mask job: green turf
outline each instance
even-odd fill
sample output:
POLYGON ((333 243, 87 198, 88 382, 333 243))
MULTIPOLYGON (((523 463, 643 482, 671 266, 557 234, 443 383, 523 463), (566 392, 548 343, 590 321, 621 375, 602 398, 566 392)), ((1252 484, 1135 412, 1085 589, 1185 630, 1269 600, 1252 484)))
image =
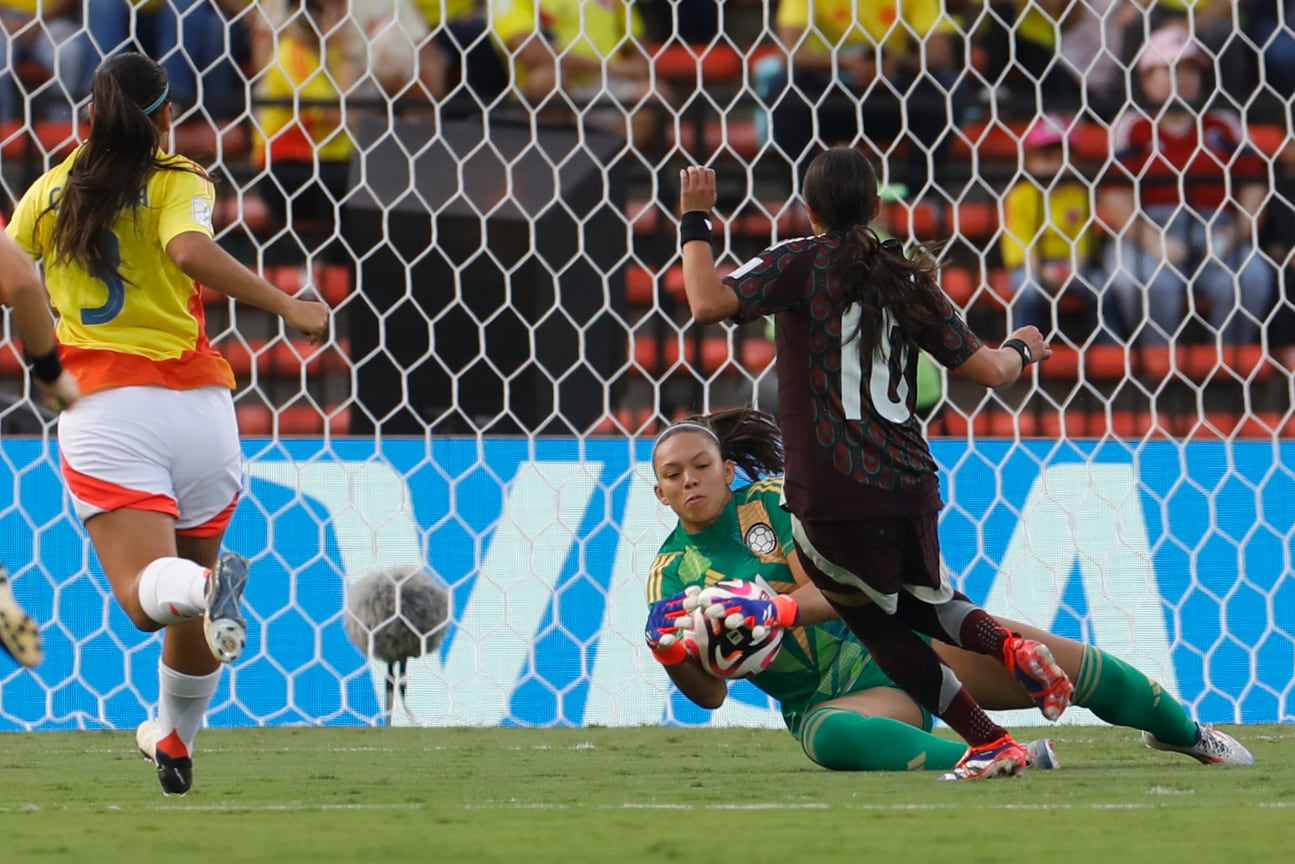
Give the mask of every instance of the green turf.
POLYGON ((939 784, 933 773, 835 774, 809 764, 790 735, 772 730, 589 729, 259 729, 203 731, 192 793, 182 798, 164 798, 128 732, 20 733, 0 735, 0 862, 14 862, 336 862, 569 862, 710 861, 737 864, 780 861, 941 862, 1287 862, 1295 855, 1295 728, 1251 726, 1232 730, 1253 749, 1260 765, 1246 770, 1205 767, 1178 755, 1148 751, 1129 730, 1082 727, 1053 729, 1065 769, 1005 780, 939 784))

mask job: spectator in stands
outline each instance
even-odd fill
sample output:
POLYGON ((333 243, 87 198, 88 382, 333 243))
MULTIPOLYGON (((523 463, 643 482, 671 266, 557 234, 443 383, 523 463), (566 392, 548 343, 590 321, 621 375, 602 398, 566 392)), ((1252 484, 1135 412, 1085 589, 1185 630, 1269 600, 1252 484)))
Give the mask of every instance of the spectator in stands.
MULTIPOLYGON (((1024 176, 1016 182, 1004 200, 1004 220, 1000 242, 1003 264, 1010 271, 1013 290, 1011 329, 1033 324, 1046 335, 1060 329, 1059 315, 1062 298, 1076 298, 1082 309, 1083 331, 1067 333, 1081 345, 1097 329, 1099 303, 1089 265, 1094 249, 1090 188, 1071 170, 1068 149, 1074 142, 1072 121, 1058 115, 1044 115, 1037 120, 1024 139, 1024 176)), ((1099 331, 1099 338, 1106 339, 1107 331, 1099 331)))
POLYGON ((89 76, 102 58, 122 48, 137 50, 159 60, 168 74, 178 115, 199 104, 211 117, 235 117, 245 110, 245 87, 241 67, 250 57, 249 26, 247 22, 251 0, 146 0, 130 3, 119 0, 85 0, 84 22, 93 62, 85 64, 83 92, 89 91, 89 76))
MULTIPOLYGON (((657 122, 648 100, 654 95, 650 63, 641 42, 642 20, 635 6, 626 0, 608 0, 596 3, 573 3, 556 0, 492 0, 491 20, 494 34, 506 62, 512 64, 514 85, 520 98, 546 116, 562 116, 573 108, 578 115, 627 133, 640 151, 650 149, 657 131, 657 122), (615 105, 606 109, 607 99, 615 105)), ((658 84, 655 95, 665 96, 658 84)))
POLYGON ((1295 93, 1295 0, 1243 0, 1242 9, 1245 18, 1247 35, 1260 49, 1261 85, 1265 85, 1287 103, 1295 93))
POLYGON ((1180 337, 1189 307, 1228 342, 1255 341, 1272 299, 1272 272, 1261 256, 1255 254, 1256 218, 1266 196, 1264 161, 1247 146, 1239 118, 1228 110, 1202 108, 1205 57, 1184 26, 1169 25, 1154 32, 1139 56, 1136 67, 1147 106, 1128 110, 1114 130, 1115 163, 1105 178, 1098 206, 1115 238, 1107 247, 1104 265, 1110 289, 1119 304, 1125 337, 1143 343, 1168 343, 1180 337))
POLYGON ((369 68, 382 92, 394 97, 405 94, 416 78, 424 97, 438 101, 449 98, 454 106, 463 110, 488 106, 507 89, 507 73, 491 41, 486 16, 475 0, 352 0, 351 13, 369 38, 369 63, 362 63, 356 68, 369 68))
POLYGON ((962 56, 955 23, 943 13, 940 0, 881 0, 865 4, 847 0, 783 0, 777 6, 776 37, 787 57, 768 60, 757 72, 757 92, 771 112, 772 139, 794 166, 806 166, 818 147, 853 142, 861 135, 881 146, 904 135, 912 145, 895 178, 907 184, 919 199, 948 139, 948 128, 959 120, 961 100, 953 98, 962 56))
POLYGON ((1074 110, 1081 104, 1081 85, 1058 57, 1060 32, 1079 20, 1071 7, 1087 5, 1066 0, 1002 0, 989 4, 993 14, 982 17, 976 38, 986 52, 985 76, 996 86, 1002 87, 1026 107, 1042 104, 1074 110))
POLYGON ((258 85, 257 134, 252 161, 266 172, 259 191, 280 225, 333 213, 348 191, 349 165, 354 145, 346 124, 347 110, 341 98, 355 78, 347 59, 347 40, 355 35, 343 22, 347 13, 346 0, 300 0, 277 27, 274 36, 275 52, 258 85))
POLYGON ((0 69, 6 70, 0 78, 0 120, 23 119, 22 103, 19 97, 30 99, 44 111, 47 120, 71 120, 75 106, 85 92, 89 53, 77 19, 77 3, 72 0, 5 0, 0 5, 0 21, 3 25, 3 33, 0 37, 0 69), (25 63, 33 63, 41 70, 39 82, 19 82, 17 71, 25 63))
MULTIPOLYGON (((1170 25, 1183 26, 1193 33, 1204 63, 1215 71, 1214 96, 1226 99, 1220 106, 1238 109, 1251 101, 1253 92, 1253 71, 1255 57, 1246 38, 1238 38, 1237 34, 1243 31, 1244 14, 1236 0, 1126 0, 1137 5, 1139 14, 1124 17, 1125 30, 1122 42, 1124 65, 1132 69, 1151 33, 1170 25)), ((1136 91, 1138 80, 1134 77, 1135 98, 1141 96, 1136 91)))

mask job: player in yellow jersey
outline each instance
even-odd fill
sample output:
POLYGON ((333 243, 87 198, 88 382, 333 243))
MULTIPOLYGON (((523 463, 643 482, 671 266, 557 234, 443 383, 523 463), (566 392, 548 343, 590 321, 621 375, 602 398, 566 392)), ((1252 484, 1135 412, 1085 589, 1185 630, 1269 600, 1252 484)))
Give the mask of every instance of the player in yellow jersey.
POLYGON ((39 178, 21 199, 7 231, 29 254, 43 262, 47 290, 59 317, 58 332, 64 366, 79 380, 84 395, 60 421, 59 438, 63 476, 118 603, 140 630, 165 630, 161 657, 158 718, 142 725, 136 734, 141 750, 155 762, 164 793, 186 793, 191 785, 193 741, 220 678, 221 664, 237 659, 247 634, 239 604, 248 569, 240 555, 220 555, 221 541, 241 491, 242 467, 229 364, 208 344, 198 283, 278 315, 314 342, 327 337, 330 311, 323 304, 290 298, 234 260, 212 238, 213 187, 204 171, 189 160, 163 152, 172 121, 169 85, 162 66, 141 54, 111 56, 95 71, 90 137, 63 162, 39 178))
MULTIPOLYGON (((56 409, 70 407, 80 397, 76 379, 62 368, 47 298, 34 263, 8 235, 0 235, 0 303, 9 306, 37 385, 56 409)), ((12 589, 7 569, 0 562, 0 646, 22 665, 32 669, 43 660, 43 652, 38 626, 18 602, 12 589)))

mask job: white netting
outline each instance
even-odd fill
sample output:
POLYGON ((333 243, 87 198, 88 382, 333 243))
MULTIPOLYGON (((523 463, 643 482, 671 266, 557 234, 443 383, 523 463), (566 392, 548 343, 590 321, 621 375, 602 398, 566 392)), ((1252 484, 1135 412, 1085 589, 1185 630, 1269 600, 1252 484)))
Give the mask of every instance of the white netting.
MULTIPOLYGON (((945 478, 944 554, 966 591, 992 608, 1105 646, 1151 672, 1208 720, 1291 720, 1295 593, 1290 571, 1295 478, 1287 464, 1295 319, 1284 291, 1291 270, 1295 32, 1276 4, 1074 2, 1060 21, 1032 3, 670 2, 640 3, 450 2, 253 3, 171 0, 152 6, 90 1, 63 17, 33 18, 6 37, 0 84, 0 155, 9 204, 86 133, 86 87, 97 58, 129 38, 167 64, 175 101, 174 147, 208 166, 218 181, 220 242, 288 293, 311 288, 336 308, 336 338, 320 349, 303 344, 263 314, 205 292, 209 335, 234 364, 251 484, 226 541, 253 560, 251 645, 218 694, 211 723, 372 722, 382 714, 384 664, 369 665, 343 632, 345 585, 377 567, 423 566, 449 589, 451 620, 437 652, 410 664, 407 709, 419 723, 705 723, 705 715, 672 694, 641 648, 642 578, 668 523, 644 473, 648 434, 679 414, 753 401, 776 409, 767 326, 700 328, 689 323, 676 240, 677 168, 701 161, 719 170, 722 262, 731 268, 771 242, 810 230, 795 194, 808 152, 864 135, 887 183, 881 227, 903 239, 943 241, 944 285, 983 338, 1003 339, 1011 321, 1037 323, 1053 337, 1057 356, 1021 385, 990 396, 938 375, 919 384, 945 478), (1161 35, 1185 5, 1190 47, 1161 35), (1175 169, 1175 142, 1196 136, 1188 171, 1175 169), (1166 72, 1141 47, 1148 42, 1180 71, 1166 72)), ((31 405, 17 347, 0 344, 0 471, 12 492, 0 505, 0 550, 23 602, 45 625, 48 660, 35 674, 0 669, 0 728, 135 725, 156 697, 157 640, 142 638, 118 609, 61 492, 49 428, 31 405)), ((738 690, 717 722, 779 723, 756 692, 738 690)))

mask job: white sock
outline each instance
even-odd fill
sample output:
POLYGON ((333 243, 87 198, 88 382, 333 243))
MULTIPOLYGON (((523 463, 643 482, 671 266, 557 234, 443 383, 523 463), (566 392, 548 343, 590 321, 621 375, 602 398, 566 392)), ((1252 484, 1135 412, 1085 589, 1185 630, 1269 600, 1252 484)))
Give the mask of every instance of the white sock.
POLYGON ((203 721, 206 710, 219 683, 223 667, 207 675, 197 676, 181 673, 160 662, 159 667, 159 710, 158 717, 164 738, 174 730, 184 743, 190 754, 194 753, 194 740, 203 721))
POLYGON ((154 560, 141 571, 138 582, 138 594, 141 606, 151 619, 163 625, 167 625, 201 616, 205 609, 205 596, 208 570, 195 562, 177 557, 163 557, 154 560))

